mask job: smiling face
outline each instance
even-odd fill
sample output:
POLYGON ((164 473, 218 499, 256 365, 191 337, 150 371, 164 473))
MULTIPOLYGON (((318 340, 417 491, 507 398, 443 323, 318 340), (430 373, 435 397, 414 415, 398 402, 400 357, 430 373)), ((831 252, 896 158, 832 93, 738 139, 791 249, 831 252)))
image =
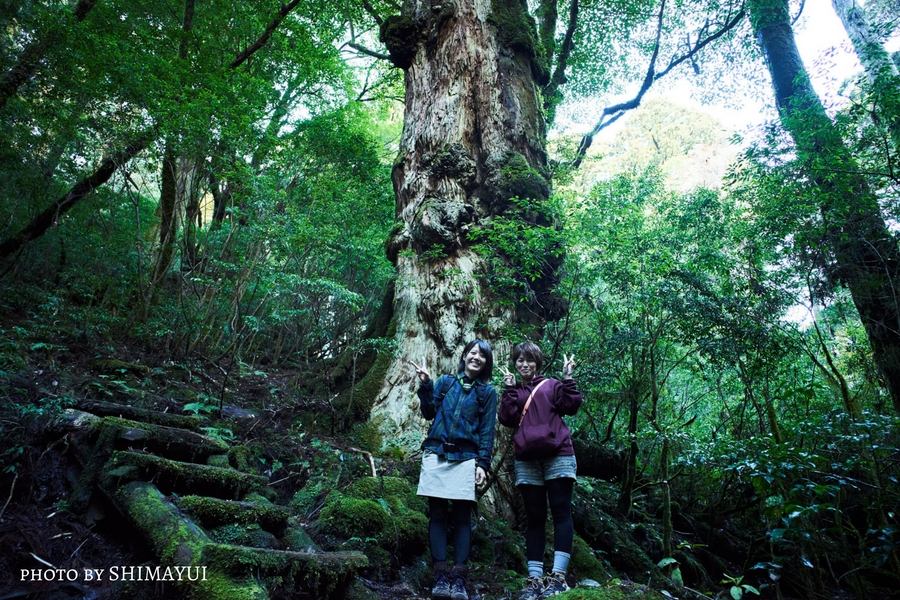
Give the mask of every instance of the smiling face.
POLYGON ((519 374, 524 382, 528 382, 537 374, 537 362, 532 358, 527 357, 521 354, 516 360, 515 365, 516 370, 519 374))
POLYGON ((478 345, 474 345, 465 355, 463 359, 465 372, 468 377, 475 379, 481 372, 487 362, 487 358, 479 347, 478 345))

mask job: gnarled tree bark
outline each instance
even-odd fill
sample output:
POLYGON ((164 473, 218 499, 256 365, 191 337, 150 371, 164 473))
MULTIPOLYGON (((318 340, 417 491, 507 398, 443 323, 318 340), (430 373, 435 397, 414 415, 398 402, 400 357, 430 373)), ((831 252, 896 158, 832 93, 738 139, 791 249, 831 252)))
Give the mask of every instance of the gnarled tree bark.
MULTIPOLYGON (((536 24, 520 0, 445 0, 439 4, 426 0, 406 0, 402 14, 383 20, 380 39, 387 45, 394 63, 405 70, 405 119, 399 154, 392 172, 396 201, 396 226, 386 248, 397 269, 396 293, 392 309, 397 352, 386 367, 382 384, 374 400, 372 416, 385 432, 408 448, 417 445, 423 433, 408 360, 424 361, 433 374, 455 371, 463 344, 476 336, 493 344, 496 361, 505 360, 509 349, 503 332, 517 320, 517 307, 501 303, 489 284, 490 262, 471 241, 471 234, 512 208, 511 197, 547 200, 550 190, 539 82, 545 76, 536 58, 536 24)), ((539 282, 529 282, 531 301, 525 311, 538 315, 537 320, 560 315, 565 309, 550 292, 559 260, 550 259, 539 282)))

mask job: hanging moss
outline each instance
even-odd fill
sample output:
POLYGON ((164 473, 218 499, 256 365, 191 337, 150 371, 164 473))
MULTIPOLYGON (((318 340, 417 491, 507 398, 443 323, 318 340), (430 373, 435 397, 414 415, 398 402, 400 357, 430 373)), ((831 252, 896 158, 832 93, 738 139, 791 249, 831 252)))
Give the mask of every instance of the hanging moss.
POLYGON ((407 69, 411 65, 419 46, 419 32, 413 20, 407 16, 393 15, 386 18, 380 26, 379 39, 388 49, 391 62, 400 69, 407 69))

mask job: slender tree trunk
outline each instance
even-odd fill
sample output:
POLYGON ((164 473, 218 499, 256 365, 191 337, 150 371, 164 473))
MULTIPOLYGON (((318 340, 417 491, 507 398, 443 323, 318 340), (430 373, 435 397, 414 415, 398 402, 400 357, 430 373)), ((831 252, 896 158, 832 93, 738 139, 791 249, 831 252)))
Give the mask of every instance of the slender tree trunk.
POLYGON ((890 55, 882 43, 877 33, 868 21, 864 8, 858 4, 856 0, 832 0, 833 7, 841 20, 867 75, 876 103, 897 148, 900 149, 900 74, 890 55))
POLYGON ((628 392, 629 396, 630 414, 628 428, 629 447, 628 454, 625 464, 625 474, 617 505, 617 512, 626 517, 632 512, 633 494, 637 469, 637 457, 639 450, 637 439, 637 425, 639 410, 639 391, 631 388, 628 392))
POLYGON ((672 557, 674 553, 673 540, 673 529, 671 507, 671 488, 669 482, 669 461, 670 445, 668 435, 663 433, 663 441, 660 456, 660 467, 662 483, 662 524, 663 532, 662 541, 663 549, 662 551, 663 557, 672 557))
POLYGON ((174 252, 175 239, 177 235, 178 221, 177 158, 171 141, 166 139, 161 171, 161 181, 159 206, 157 211, 160 219, 159 236, 159 249, 155 266, 153 280, 154 286, 160 283, 168 270, 172 260, 174 252))
MULTIPOLYGON (((179 158, 176 152, 174 138, 170 136, 166 138, 161 169, 161 181, 159 210, 160 222, 159 237, 160 249, 157 259, 154 277, 154 283, 161 282, 172 262, 177 234, 180 212, 179 208, 181 196, 178 183, 179 167, 179 158)), ((185 0, 182 27, 182 33, 178 51, 178 63, 185 64, 187 60, 189 36, 193 26, 193 20, 195 5, 195 0, 185 0)))
MULTIPOLYGON (((396 264, 397 278, 393 317, 397 353, 380 372, 372 416, 392 437, 402 433, 401 445, 416 446, 422 436, 419 417, 408 360, 424 361, 433 374, 455 371, 463 344, 476 336, 493 343, 496 362, 507 359, 506 328, 516 320, 516 307, 500 303, 488 284, 492 275, 487 258, 474 247, 468 235, 511 207, 511 196, 544 200, 550 194, 540 94, 535 79, 535 46, 521 43, 504 23, 515 23, 534 41, 537 30, 522 1, 508 0, 459 0, 438 5, 428 0, 406 0, 402 15, 385 19, 380 31, 395 64, 405 69, 406 109, 399 154, 393 169, 397 225, 387 245, 388 257, 396 264)), ((532 310, 543 317, 561 314, 549 291, 553 277, 552 266, 535 291, 532 310)))
POLYGON ((847 287, 866 330, 875 358, 891 394, 895 408, 900 412, 900 314, 895 286, 900 268, 897 245, 887 228, 876 198, 858 169, 813 89, 796 47, 786 0, 753 0, 748 3, 751 19, 770 72, 782 124, 794 140, 798 156, 809 164, 809 177, 820 191, 820 210, 825 228, 826 242, 833 253, 836 267, 829 276, 847 287))

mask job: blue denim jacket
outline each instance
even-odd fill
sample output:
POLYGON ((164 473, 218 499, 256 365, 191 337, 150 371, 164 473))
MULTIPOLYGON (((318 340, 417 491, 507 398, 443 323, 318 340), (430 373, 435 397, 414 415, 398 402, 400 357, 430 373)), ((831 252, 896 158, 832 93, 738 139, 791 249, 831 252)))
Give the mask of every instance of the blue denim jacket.
POLYGON ((461 375, 443 375, 436 380, 420 385, 417 392, 423 417, 433 420, 422 446, 453 461, 476 459, 476 464, 486 471, 490 469, 492 449, 494 438, 497 401, 497 394, 492 386, 476 381, 467 393, 460 383, 461 375))

